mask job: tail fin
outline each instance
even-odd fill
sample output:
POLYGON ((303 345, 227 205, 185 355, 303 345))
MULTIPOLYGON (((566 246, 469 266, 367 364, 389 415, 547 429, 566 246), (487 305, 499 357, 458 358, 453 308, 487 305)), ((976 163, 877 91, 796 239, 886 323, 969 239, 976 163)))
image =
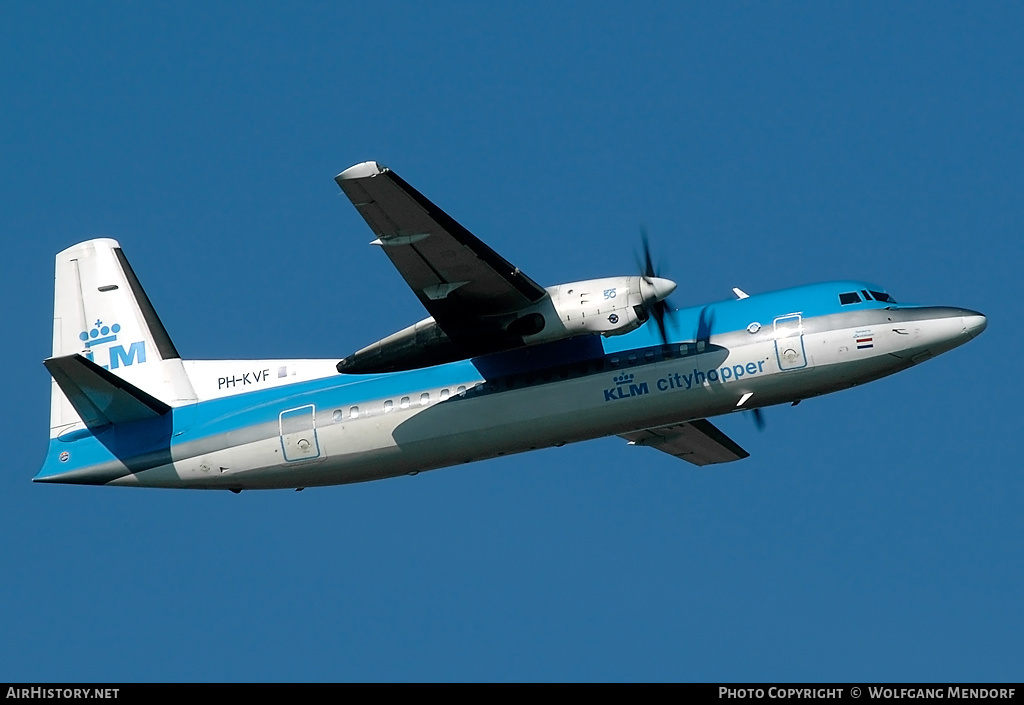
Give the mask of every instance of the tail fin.
MULTIPOLYGON (((72 246, 56 256, 53 350, 53 358, 79 354, 158 400, 173 406, 194 402, 196 397, 177 351, 117 242, 111 239, 95 239, 72 246)), ((55 381, 52 387, 51 420, 51 438, 72 425, 83 421, 55 381)))

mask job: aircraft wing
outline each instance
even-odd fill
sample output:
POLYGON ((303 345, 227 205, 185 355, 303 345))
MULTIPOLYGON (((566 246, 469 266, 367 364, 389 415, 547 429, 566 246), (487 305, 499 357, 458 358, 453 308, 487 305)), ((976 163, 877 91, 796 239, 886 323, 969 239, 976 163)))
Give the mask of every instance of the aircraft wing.
POLYGON ((454 341, 472 341, 489 332, 498 333, 516 312, 542 299, 547 294, 544 289, 485 244, 392 171, 376 162, 365 162, 345 170, 334 179, 378 237, 374 244, 380 245, 437 324, 454 341))
POLYGON ((628 433, 620 436, 634 445, 651 447, 696 465, 701 466, 734 461, 749 457, 747 452, 705 418, 690 422, 671 425, 628 433))

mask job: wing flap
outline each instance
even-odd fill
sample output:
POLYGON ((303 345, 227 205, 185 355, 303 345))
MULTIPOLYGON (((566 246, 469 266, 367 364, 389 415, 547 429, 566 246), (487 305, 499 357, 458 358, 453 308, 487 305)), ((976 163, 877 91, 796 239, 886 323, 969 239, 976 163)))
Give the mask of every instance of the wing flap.
POLYGON ((547 294, 544 289, 489 247, 392 171, 374 162, 367 162, 351 167, 337 176, 336 181, 376 235, 379 244, 438 325, 454 340, 488 326, 487 317, 506 317, 542 299, 547 294))
POLYGON ((735 461, 749 457, 749 453, 742 448, 705 418, 694 421, 632 432, 619 436, 634 445, 651 447, 696 465, 701 466, 735 461))
POLYGON ((171 410, 170 406, 101 367, 79 354, 75 354, 49 358, 43 362, 56 383, 87 426, 91 428, 159 417, 171 410))

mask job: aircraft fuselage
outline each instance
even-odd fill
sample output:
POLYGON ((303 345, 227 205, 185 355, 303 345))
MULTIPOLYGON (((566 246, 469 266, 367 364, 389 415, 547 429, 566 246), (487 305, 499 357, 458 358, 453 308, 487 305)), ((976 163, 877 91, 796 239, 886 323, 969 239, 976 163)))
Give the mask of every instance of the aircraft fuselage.
MULTIPOLYGON (((488 368, 468 360, 403 372, 363 376, 334 374, 270 387, 272 364, 253 370, 248 381, 232 373, 232 384, 252 385, 253 390, 177 406, 167 416, 101 428, 70 426, 51 440, 47 461, 35 481, 178 488, 243 489, 305 487, 368 481, 762 407, 799 401, 878 379, 963 344, 985 329, 985 316, 967 309, 889 304, 875 301, 841 305, 838 295, 868 286, 857 282, 836 282, 771 293, 678 311, 667 344, 648 326, 619 337, 601 339, 597 355, 557 358, 488 368)), ((211 364, 189 372, 195 389, 224 387, 225 367, 211 364)))

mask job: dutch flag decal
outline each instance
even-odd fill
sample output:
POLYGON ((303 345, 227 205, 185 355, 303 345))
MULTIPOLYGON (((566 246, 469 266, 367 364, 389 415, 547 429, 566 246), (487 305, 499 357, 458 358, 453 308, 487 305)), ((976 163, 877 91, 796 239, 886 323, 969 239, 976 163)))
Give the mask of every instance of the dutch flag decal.
POLYGON ((868 349, 873 347, 873 337, 863 337, 856 339, 857 349, 868 349))

